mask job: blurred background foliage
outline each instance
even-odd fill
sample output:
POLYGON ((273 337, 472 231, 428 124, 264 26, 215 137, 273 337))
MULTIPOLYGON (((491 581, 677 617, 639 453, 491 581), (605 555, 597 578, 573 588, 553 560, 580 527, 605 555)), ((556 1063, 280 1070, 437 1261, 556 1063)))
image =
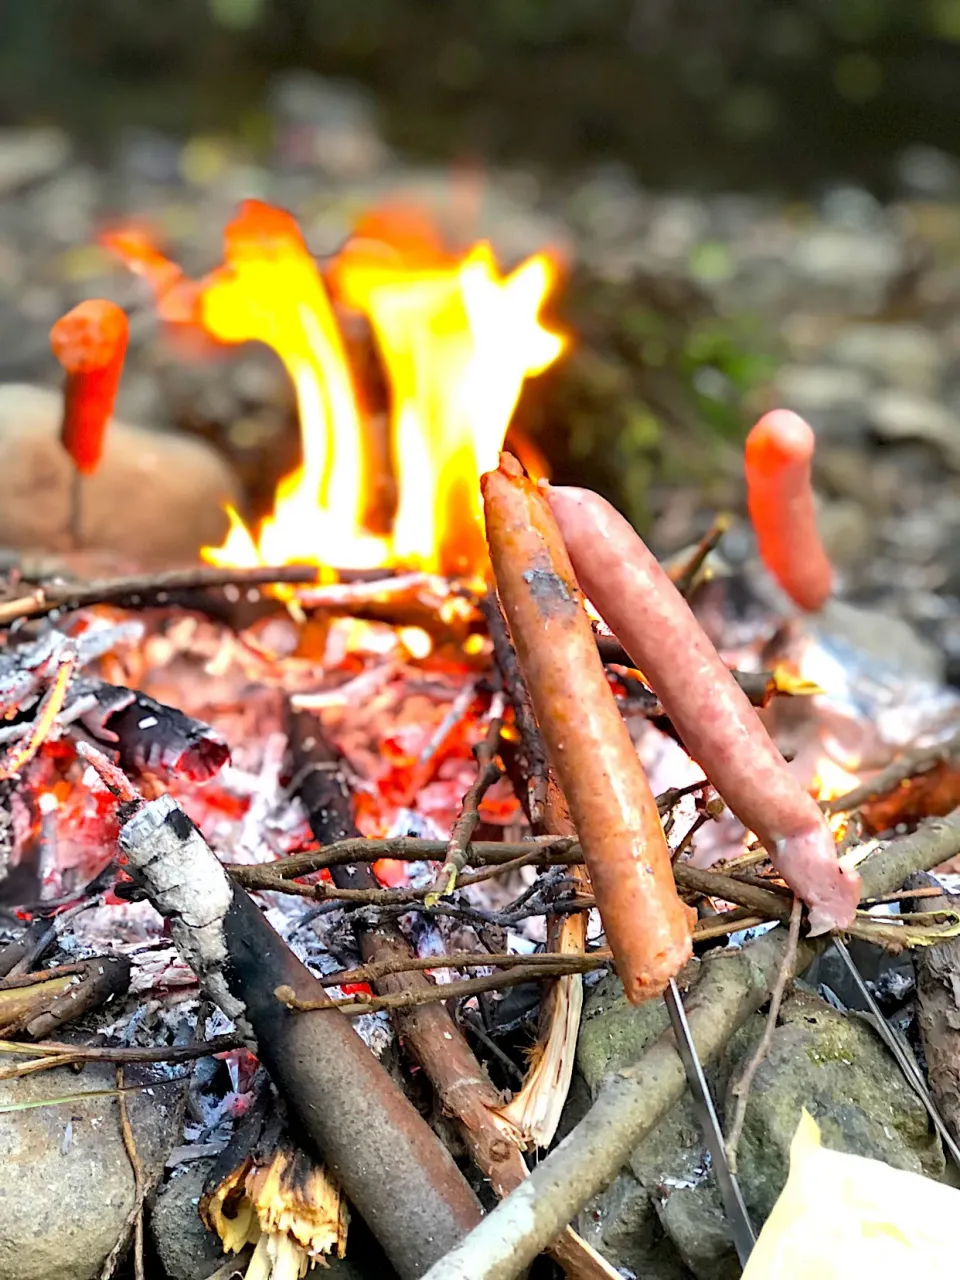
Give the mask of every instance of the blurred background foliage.
POLYGON ((906 144, 923 142, 952 151, 955 144, 954 91, 960 75, 960 0, 161 0, 0 0, 0 121, 65 120, 95 140, 126 118, 157 128, 239 126, 255 139, 264 86, 277 69, 293 65, 357 79, 374 88, 387 108, 387 129, 396 145, 443 158, 475 153, 490 160, 536 158, 555 167, 608 157, 628 161, 649 184, 801 189, 841 174, 882 190, 891 180, 891 157, 906 144))
MULTIPOLYGON (((315 72, 333 91, 322 109, 336 112, 343 84, 364 86, 376 103, 377 126, 402 164, 435 161, 438 167, 476 161, 528 175, 533 193, 559 192, 559 217, 579 223, 580 245, 590 246, 602 208, 618 209, 616 197, 597 198, 589 175, 602 174, 601 186, 680 195, 704 203, 712 192, 754 193, 751 218, 768 202, 783 219, 810 220, 839 187, 858 208, 901 195, 912 184, 903 159, 908 153, 958 183, 955 88, 960 81, 960 0, 81 0, 0 0, 0 126, 63 125, 108 192, 123 135, 180 140, 179 175, 200 188, 241 153, 271 168, 281 83, 296 98, 296 71, 315 72)), ((641 526, 657 516, 669 492, 697 486, 705 508, 726 503, 740 482, 739 442, 786 359, 777 326, 740 294, 732 307, 717 306, 717 284, 733 271, 729 246, 710 229, 694 244, 680 270, 575 270, 558 303, 558 320, 578 341, 521 402, 515 424, 543 450, 559 480, 585 480, 609 495, 641 526)), ((231 413, 198 414, 189 395, 190 411, 178 425, 231 439, 231 413)), ((272 483, 271 465, 291 460, 272 438, 250 465, 272 483)), ((322 188, 322 200, 336 200, 335 183, 322 188)))

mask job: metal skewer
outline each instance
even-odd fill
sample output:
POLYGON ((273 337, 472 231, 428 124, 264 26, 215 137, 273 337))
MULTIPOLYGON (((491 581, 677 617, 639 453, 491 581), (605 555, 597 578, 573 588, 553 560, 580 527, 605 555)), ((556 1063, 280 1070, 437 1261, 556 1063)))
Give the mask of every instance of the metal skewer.
POLYGON ((835 936, 834 944, 876 1022, 876 1028, 880 1036, 895 1058, 906 1080, 918 1095, 952 1159, 960 1168, 960 1149, 947 1128, 910 1053, 905 1049, 896 1031, 891 1027, 858 969, 844 941, 835 936))
POLYGON ((675 981, 671 979, 664 996, 675 1039, 698 1115, 741 1266, 745 1266, 757 1240, 736 1178, 729 1166, 722 1132, 715 1108, 684 1010, 680 993, 675 981))

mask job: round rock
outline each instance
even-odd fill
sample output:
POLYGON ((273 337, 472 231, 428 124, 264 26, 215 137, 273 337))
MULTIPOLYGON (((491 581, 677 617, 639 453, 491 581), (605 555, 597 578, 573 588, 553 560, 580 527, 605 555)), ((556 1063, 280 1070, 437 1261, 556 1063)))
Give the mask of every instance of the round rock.
MULTIPOLYGON (((118 1100, 114 1097, 96 1097, 0 1115, 0 1280, 93 1280, 124 1227, 134 1203, 135 1181, 121 1132, 118 1100)), ((126 1099, 137 1151, 147 1179, 155 1177, 180 1129, 179 1088, 170 1084, 127 1094, 126 1099)), ((79 1075, 65 1068, 0 1082, 0 1106, 79 1095, 115 1087, 115 1071, 110 1065, 90 1063, 79 1075)), ((126 1071, 127 1083, 135 1084, 152 1078, 141 1068, 126 1071)))
POLYGON ((214 1163, 213 1159, 201 1159, 180 1167, 158 1193, 150 1218, 151 1232, 158 1255, 171 1280, 206 1280, 224 1264, 225 1256, 219 1238, 204 1225, 199 1215, 199 1203, 214 1163))
MULTIPOLYGON (((142 564, 195 560, 200 546, 221 543, 227 527, 224 504, 238 501, 238 484, 227 462, 203 442, 170 432, 160 432, 112 420, 108 427, 104 453, 98 472, 83 481, 80 529, 84 548, 120 552, 142 564)), ((59 442, 63 398, 56 391, 25 385, 0 385, 0 546, 59 551, 70 544, 68 525, 73 464, 59 442)))

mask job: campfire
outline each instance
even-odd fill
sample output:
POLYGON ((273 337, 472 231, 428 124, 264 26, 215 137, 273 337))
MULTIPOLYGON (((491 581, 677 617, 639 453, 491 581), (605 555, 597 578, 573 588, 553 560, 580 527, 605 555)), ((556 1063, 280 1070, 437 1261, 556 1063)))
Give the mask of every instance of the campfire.
MULTIPOLYGON (((709 1059, 775 988, 772 1025, 787 982, 836 936, 897 950, 954 936, 959 918, 905 878, 960 855, 955 704, 915 738, 841 758, 835 743, 850 700, 819 675, 834 575, 817 542, 805 425, 767 414, 747 442, 750 509, 764 564, 746 572, 780 586, 762 635, 729 643, 702 630, 725 522, 664 569, 601 498, 547 485, 547 463, 509 431, 516 404, 571 341, 544 319, 560 271, 547 252, 503 268, 487 244, 454 252, 418 211, 390 209, 366 216, 332 260, 318 263, 289 213, 249 200, 226 229, 224 263, 194 282, 139 229, 113 229, 103 240, 149 283, 163 323, 218 344, 265 343, 282 362, 296 391, 301 459, 259 519, 230 508, 226 541, 197 551, 204 563, 133 577, 81 580, 66 570, 39 582, 11 572, 1 604, 0 891, 10 927, 0 963, 8 1078, 97 1061, 117 1064, 114 1105, 123 1119, 130 1063, 154 1063, 150 1084, 185 1100, 174 1165, 216 1146, 217 1164, 199 1204, 203 1221, 256 1277, 294 1275, 350 1248, 350 1214, 362 1216, 400 1276, 516 1276, 543 1250, 573 1278, 619 1274, 570 1224, 684 1089, 685 1067, 667 1036, 601 1093, 566 1143, 552 1150, 573 1073, 584 989, 613 969, 632 1004, 667 998, 684 1052, 709 1059), (357 340, 374 351, 386 411, 351 354, 357 340)), ((55 346, 66 371, 64 442, 80 477, 96 467, 126 349, 126 321, 88 309, 63 320, 55 346)), ((148 1177, 123 1120, 136 1192, 111 1268, 133 1247, 142 1268, 143 1213, 163 1171, 148 1177)), ((713 1162, 735 1192, 737 1146, 758 1051, 713 1162)))

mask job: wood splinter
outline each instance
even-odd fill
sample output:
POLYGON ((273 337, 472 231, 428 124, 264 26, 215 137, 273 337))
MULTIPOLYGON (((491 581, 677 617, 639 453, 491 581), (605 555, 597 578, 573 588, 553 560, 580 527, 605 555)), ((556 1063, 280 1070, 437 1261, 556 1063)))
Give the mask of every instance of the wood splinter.
POLYGON ((578 831, 600 914, 628 1000, 638 1004, 660 993, 692 954, 691 934, 696 915, 678 898, 657 804, 606 679, 579 588, 561 536, 546 501, 512 456, 503 454, 498 469, 482 476, 487 535, 499 595, 545 743, 578 831))

